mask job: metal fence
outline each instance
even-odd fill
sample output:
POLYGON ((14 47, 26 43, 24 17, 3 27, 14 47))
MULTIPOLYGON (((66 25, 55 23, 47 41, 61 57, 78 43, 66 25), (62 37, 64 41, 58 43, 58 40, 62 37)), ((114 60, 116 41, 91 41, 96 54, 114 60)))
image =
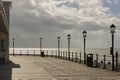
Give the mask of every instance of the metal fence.
MULTIPOLYGON (((62 51, 58 52, 57 50, 42 50, 42 52, 44 52, 45 57, 51 57, 58 58, 75 62, 84 63, 84 54, 80 52, 70 52, 70 60, 69 60, 68 56, 68 52, 66 51, 62 51)), ((104 54, 104 55, 93 54, 93 66, 91 67, 96 67, 97 69, 97 67, 105 69, 110 69, 111 71, 112 67, 112 57, 110 54, 109 56, 104 54)), ((10 55, 14 55, 12 54, 17 55, 24 56, 22 55, 31 56, 41 56, 41 51, 39 50, 13 50, 15 51, 11 50, 9 52, 10 55)), ((115 66, 115 70, 118 71, 120 71, 120 54, 119 56, 117 52, 114 56, 115 60, 114 61, 115 65, 113 66, 115 66)), ((87 60, 87 55, 86 58, 87 60)), ((88 63, 87 61, 86 64, 88 63)))

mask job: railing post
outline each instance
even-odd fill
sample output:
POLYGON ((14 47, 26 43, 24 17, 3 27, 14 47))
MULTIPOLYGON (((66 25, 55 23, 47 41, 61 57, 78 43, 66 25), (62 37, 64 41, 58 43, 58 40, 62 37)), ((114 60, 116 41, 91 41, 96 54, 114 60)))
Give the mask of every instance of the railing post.
POLYGON ((55 59, 55 54, 56 56, 55 52, 56 51, 53 51, 53 55, 55 59))
POLYGON ((116 53, 116 71, 118 71, 118 50, 116 53))
POLYGON ((48 58, 50 56, 49 49, 48 51, 48 58))
POLYGON ((76 58, 75 62, 77 62, 77 52, 74 54, 76 54, 76 58))
POLYGON ((58 58, 58 51, 56 51, 56 58, 58 58))
POLYGON ((53 50, 52 57, 54 57, 54 52, 53 50))
POLYGON ((71 52, 69 52, 69 56, 67 57, 69 57, 68 59, 70 62, 71 58, 71 52))
POLYGON ((81 52, 80 54, 80 64, 81 62, 81 52))
POLYGON ((53 51, 51 51, 51 57, 53 57, 53 51))
POLYGON ((59 57, 57 58, 61 58, 61 55, 62 51, 59 51, 59 56, 58 54, 59 57))
POLYGON ((57 58, 60 58, 61 51, 58 52, 57 50, 57 58))
POLYGON ((52 51, 52 57, 54 57, 54 51, 52 51))
POLYGON ((64 51, 62 51, 62 59, 64 59, 64 51))
POLYGON ((73 53, 75 52, 72 52, 72 62, 73 60, 73 53))
POLYGON ((47 50, 43 50, 44 54, 44 58, 47 54, 47 50))
POLYGON ((53 50, 49 51, 49 54, 51 58, 52 56, 52 51, 53 50))
POLYGON ((56 51, 56 53, 55 57, 57 58, 57 52, 59 51, 56 51))
POLYGON ((65 54, 63 50, 63 59, 65 59, 65 54))
POLYGON ((56 53, 55 55, 55 50, 53 53, 53 54, 55 58, 56 53))
POLYGON ((54 50, 53 54, 55 59, 56 52, 54 50))
POLYGON ((45 54, 43 55, 46 56, 46 54, 45 50, 43 50, 41 51, 45 54))
POLYGON ((96 67, 98 67, 98 54, 96 54, 96 67))
POLYGON ((62 52, 61 50, 60 57, 62 60, 62 52))
POLYGON ((48 57, 48 49, 46 52, 46 56, 48 57))
POLYGON ((53 58, 55 55, 53 50, 53 52, 53 58))
POLYGON ((56 58, 60 57, 58 55, 58 51, 56 51, 56 58))
POLYGON ((20 57, 22 52, 20 49, 20 57))
POLYGON ((34 51, 34 57, 35 55, 35 49, 34 51))
POLYGON ((63 57, 63 52, 61 50, 61 60, 63 57))
POLYGON ((39 50, 39 56, 41 56, 41 50, 39 50))
POLYGON ((61 55, 62 51, 59 52, 59 57, 57 58, 61 58, 61 55))
POLYGON ((66 52, 66 61, 67 59, 67 50, 66 52))
POLYGON ((56 58, 58 58, 58 51, 56 51, 56 58))
POLYGON ((104 64, 103 69, 107 68, 106 67, 106 55, 104 53, 104 64))
POLYGON ((27 50, 27 55, 28 57, 29 50, 27 50))

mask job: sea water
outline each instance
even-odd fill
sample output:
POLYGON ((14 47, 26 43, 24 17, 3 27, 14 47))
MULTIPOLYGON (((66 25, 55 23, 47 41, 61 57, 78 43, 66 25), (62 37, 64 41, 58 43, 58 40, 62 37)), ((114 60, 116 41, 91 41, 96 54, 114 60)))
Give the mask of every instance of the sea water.
MULTIPOLYGON (((110 55, 110 49, 104 48, 88 48, 90 49, 86 49, 86 53, 89 54, 89 53, 101 55, 105 55, 104 54, 108 56, 110 55)), ((40 51, 40 48, 14 48, 14 50, 16 51, 23 50, 21 51, 29 50, 33 50, 40 51)), ((79 52, 83 53, 83 49, 76 48, 72 48, 71 47, 70 52, 74 52, 81 53, 79 52)), ((42 50, 47 51, 47 50, 50 51, 56 51, 59 49, 57 48, 42 48, 42 50)), ((60 51, 64 51, 66 52, 69 50, 66 48, 61 48, 60 51)), ((120 53, 120 49, 115 49, 114 52, 115 54, 118 50, 118 53, 120 53)), ((13 49, 13 48, 9 48, 10 54, 12 53, 13 49)), ((17 54, 17 53, 16 52, 16 54, 17 54)))
MULTIPOLYGON (((103 57, 104 59, 103 55, 106 55, 106 61, 110 61, 111 63, 112 59, 112 55, 110 55, 110 49, 104 48, 88 48, 90 49, 86 49, 86 54, 93 54, 94 56, 94 58, 96 58, 96 54, 98 54, 99 60, 99 61, 102 60, 103 62, 103 57)), ((14 53, 17 54, 35 54, 33 53, 37 54, 40 54, 40 48, 13 48, 15 49, 11 48, 9 50, 9 54, 13 54, 13 49, 14 51, 14 53)), ((73 52, 79 54, 77 55, 79 59, 79 55, 80 57, 79 53, 81 53, 82 59, 84 59, 84 50, 82 49, 76 48, 72 48, 71 47, 70 52, 73 52)), ((42 48, 42 52, 43 51, 46 53, 47 50, 49 55, 50 53, 51 55, 52 50, 55 54, 58 50, 58 48, 42 48)), ((60 48, 60 52, 61 51, 67 52, 68 50, 68 48, 60 48)), ((115 49, 114 52, 114 56, 117 51, 118 51, 118 54, 120 54, 120 49, 115 49)), ((118 58, 120 61, 120 56, 118 58)))

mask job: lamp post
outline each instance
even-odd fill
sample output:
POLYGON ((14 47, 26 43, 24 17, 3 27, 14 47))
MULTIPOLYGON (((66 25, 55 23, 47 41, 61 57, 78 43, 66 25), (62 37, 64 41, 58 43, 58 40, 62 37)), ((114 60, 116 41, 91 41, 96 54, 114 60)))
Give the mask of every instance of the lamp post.
POLYGON ((84 42, 84 64, 86 64, 86 40, 87 32, 85 30, 81 33, 83 34, 84 42))
POLYGON ((71 35, 69 34, 67 35, 68 41, 68 60, 70 60, 70 41, 71 35))
POLYGON ((59 36, 57 37, 58 43, 58 59, 60 56, 60 37, 59 36))
POLYGON ((40 54, 42 51, 42 38, 40 38, 40 54))
POLYGON ((12 39, 13 43, 13 57, 14 55, 14 47, 15 39, 14 38, 12 39))
POLYGON ((114 71, 114 35, 116 26, 113 24, 110 26, 112 37, 112 45, 111 49, 112 61, 112 71, 114 71))

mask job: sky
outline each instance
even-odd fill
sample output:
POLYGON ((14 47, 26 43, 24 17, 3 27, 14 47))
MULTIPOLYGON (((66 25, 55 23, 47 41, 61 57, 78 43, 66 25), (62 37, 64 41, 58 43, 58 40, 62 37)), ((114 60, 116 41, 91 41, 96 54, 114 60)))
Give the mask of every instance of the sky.
POLYGON ((110 27, 111 23, 116 25, 115 42, 115 48, 120 48, 120 44, 119 46, 120 40, 120 0, 12 0, 12 7, 10 17, 10 47, 12 47, 12 38, 15 38, 15 47, 26 48, 35 48, 39 47, 39 40, 40 36, 42 39, 42 43, 43 47, 48 48, 57 48, 57 37, 59 36, 61 37, 60 44, 63 48, 67 47, 68 40, 66 35, 70 34, 71 36, 71 48, 83 48, 83 38, 82 34, 83 30, 87 30, 86 44, 87 48, 110 48, 111 44, 111 38, 110 27))

